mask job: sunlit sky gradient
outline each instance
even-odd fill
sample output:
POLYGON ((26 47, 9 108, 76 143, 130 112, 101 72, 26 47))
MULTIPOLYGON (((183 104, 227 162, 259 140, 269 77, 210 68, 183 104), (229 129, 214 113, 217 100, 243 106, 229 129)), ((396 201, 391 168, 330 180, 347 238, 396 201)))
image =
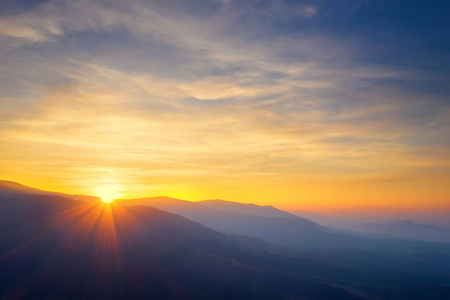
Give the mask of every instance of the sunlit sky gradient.
POLYGON ((115 192, 128 198, 163 195, 190 200, 217 198, 294 209, 364 208, 377 209, 450 209, 450 29, 448 1, 271 1, 198 0, 188 1, 46 1, 0 1, 0 178, 48 190, 93 195, 104 186, 115 186, 115 192))

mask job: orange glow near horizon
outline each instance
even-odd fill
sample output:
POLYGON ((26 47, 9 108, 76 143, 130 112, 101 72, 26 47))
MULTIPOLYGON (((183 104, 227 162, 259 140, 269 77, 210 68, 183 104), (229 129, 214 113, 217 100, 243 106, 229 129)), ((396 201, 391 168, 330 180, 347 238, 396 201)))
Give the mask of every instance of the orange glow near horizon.
POLYGON ((282 210, 303 210, 321 213, 338 213, 342 212, 388 214, 397 212, 438 213, 444 211, 450 211, 450 205, 448 201, 448 190, 444 188, 445 184, 445 178, 432 180, 425 178, 420 185, 409 181, 380 182, 375 178, 365 178, 342 180, 320 180, 282 179, 247 178, 237 182, 232 181, 221 183, 205 178, 200 181, 206 184, 193 183, 187 176, 184 184, 177 185, 161 184, 161 178, 154 177, 149 185, 123 180, 95 180, 64 186, 52 185, 50 181, 41 182, 13 180, 29 186, 45 190, 73 194, 94 195, 100 197, 103 203, 110 203, 115 199, 127 199, 164 196, 190 201, 195 201, 211 199, 220 199, 244 203, 253 203, 259 205, 271 205, 282 210))

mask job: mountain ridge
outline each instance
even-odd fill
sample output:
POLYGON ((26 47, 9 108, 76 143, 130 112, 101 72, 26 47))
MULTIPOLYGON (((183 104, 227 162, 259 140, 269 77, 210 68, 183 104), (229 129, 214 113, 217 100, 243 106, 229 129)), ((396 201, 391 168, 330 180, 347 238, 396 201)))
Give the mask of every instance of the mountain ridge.
POLYGON ((231 236, 211 229, 178 215, 143 205, 124 206, 117 204, 88 203, 62 196, 24 193, 10 194, 0 187, 0 282, 0 298, 5 299, 43 300, 52 299, 101 299, 114 300, 155 298, 160 299, 238 299, 367 300, 372 299, 389 300, 395 294, 397 299, 420 300, 450 296, 450 271, 449 254, 420 250, 413 255, 406 253, 396 255, 356 250, 321 250, 308 251, 281 247, 253 238, 231 236))
POLYGON ((17 193, 17 192, 34 194, 49 195, 53 195, 57 196, 66 197, 76 200, 81 200, 87 202, 96 202, 101 201, 99 197, 87 195, 71 194, 59 193, 61 192, 48 191, 32 187, 19 183, 12 181, 4 180, 0 180, 0 189, 2 189, 3 193, 17 193))

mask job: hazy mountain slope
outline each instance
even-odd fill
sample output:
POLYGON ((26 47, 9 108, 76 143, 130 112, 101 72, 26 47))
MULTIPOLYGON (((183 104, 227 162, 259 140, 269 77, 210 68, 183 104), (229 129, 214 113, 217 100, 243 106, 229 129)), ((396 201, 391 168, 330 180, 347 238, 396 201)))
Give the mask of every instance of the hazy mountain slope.
POLYGON ((417 223, 420 223, 426 225, 434 225, 446 229, 450 229, 450 212, 445 210, 441 211, 406 212, 398 212, 394 215, 381 215, 377 213, 369 214, 345 213, 342 213, 338 215, 335 214, 319 213, 301 210, 290 210, 289 213, 306 218, 325 226, 353 229, 363 223, 376 223, 378 224, 396 222, 407 220, 417 223))
MULTIPOLYGON (((393 238, 413 240, 433 242, 441 242, 450 243, 450 230, 447 228, 431 224, 427 224, 411 220, 374 221, 364 221, 364 217, 358 216, 351 218, 350 216, 342 217, 335 217, 307 211, 295 210, 290 212, 293 214, 310 219, 324 226, 339 228, 341 232, 365 237, 378 238, 393 238)), ((368 219, 375 219, 374 216, 368 219)), ((424 220, 431 222, 433 220, 424 220)))
MULTIPOLYGON (((118 201, 124 205, 139 204, 154 207, 175 213, 202 224, 215 230, 229 234, 260 238, 271 243, 304 249, 354 249, 398 253, 417 253, 423 250, 441 252, 450 250, 450 244, 448 247, 427 243, 369 239, 353 234, 339 232, 323 227, 303 218, 263 217, 259 216, 239 214, 213 209, 211 204, 208 208, 200 202, 192 202, 164 197, 153 197, 118 201)), ((258 210, 260 206, 243 204, 243 206, 258 210)), ((233 206, 237 207, 240 205, 233 202, 233 206)))
POLYGON ((359 230, 358 231, 382 236, 386 236, 394 238, 402 238, 435 242, 450 242, 450 234, 449 230, 435 225, 424 224, 415 222, 410 220, 403 220, 384 223, 361 223, 354 227, 359 230))
MULTIPOLYGON (((151 206, 187 217, 197 221, 203 218, 207 215, 212 217, 218 221, 224 219, 229 219, 234 218, 239 219, 243 216, 270 218, 281 218, 290 220, 294 220, 297 225, 301 225, 303 229, 318 229, 320 226, 309 220, 305 219, 275 208, 271 206, 261 206, 253 204, 245 204, 222 200, 209 200, 193 202, 167 197, 151 197, 147 198, 118 200, 117 202, 127 206, 134 205, 142 205, 151 206)), ((208 217, 207 220, 212 219, 208 217)))
MULTIPOLYGON (((268 210, 270 213, 265 212, 266 215, 274 215, 270 217, 259 216, 261 210, 261 206, 243 204, 242 205, 245 209, 238 213, 233 213, 226 210, 224 211, 219 208, 226 205, 225 201, 221 200, 221 204, 218 208, 209 201, 205 206, 202 202, 192 202, 176 199, 164 197, 152 197, 154 198, 131 199, 121 200, 118 202, 126 206, 138 204, 154 207, 178 214, 192 220, 200 223, 209 228, 229 234, 237 235, 241 235, 260 238, 266 241, 283 245, 304 247, 308 248, 329 247, 346 247, 348 240, 337 239, 336 234, 328 232, 317 224, 304 218, 296 217, 273 208, 268 210), (243 214, 244 211, 249 214, 243 214)), ((236 203, 230 204, 236 209, 242 204, 236 203)), ((351 237, 345 237, 352 240, 359 238, 351 237)))
MULTIPOLYGON (((247 203, 241 203, 230 201, 216 199, 214 200, 206 200, 195 202, 204 206, 215 209, 232 213, 239 214, 255 216, 266 217, 280 217, 290 219, 298 219, 299 217, 288 212, 280 210, 272 206, 260 206, 255 204, 247 203)), ((308 220, 304 219, 306 221, 310 221, 308 220)))
POLYGON ((332 227, 345 227, 346 223, 345 220, 343 220, 320 214, 315 212, 302 210, 290 210, 288 212, 294 215, 308 219, 317 223, 323 226, 332 227))
POLYGON ((192 216, 208 214, 218 213, 218 211, 207 207, 196 202, 187 201, 173 198, 160 196, 161 197, 153 197, 133 199, 122 199, 116 200, 116 202, 127 206, 142 205, 154 207, 163 210, 167 211, 184 216, 188 215, 192 216))

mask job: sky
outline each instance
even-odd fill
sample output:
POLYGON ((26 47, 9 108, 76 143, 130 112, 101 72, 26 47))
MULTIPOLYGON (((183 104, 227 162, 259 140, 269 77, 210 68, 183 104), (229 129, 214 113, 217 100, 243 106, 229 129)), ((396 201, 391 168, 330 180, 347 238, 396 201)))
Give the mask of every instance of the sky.
POLYGON ((221 199, 275 206, 286 209, 325 210, 347 209, 362 210, 450 210, 450 29, 448 1, 323 0, 319 1, 257 0, 80 1, 4 0, 0 5, 0 178, 43 189, 75 194, 99 195, 106 190, 115 195, 128 198, 164 195, 188 200, 221 199))

